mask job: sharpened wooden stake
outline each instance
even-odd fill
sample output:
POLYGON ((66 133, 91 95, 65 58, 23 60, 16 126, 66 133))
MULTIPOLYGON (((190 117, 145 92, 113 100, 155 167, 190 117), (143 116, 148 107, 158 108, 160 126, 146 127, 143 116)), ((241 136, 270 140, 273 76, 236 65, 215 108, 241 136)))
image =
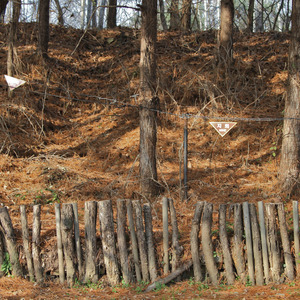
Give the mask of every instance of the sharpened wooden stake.
POLYGON ((65 272, 64 267, 63 250, 62 240, 61 227, 61 218, 60 205, 59 203, 55 203, 55 207, 56 227, 57 242, 58 254, 58 258, 59 272, 59 276, 60 282, 62 285, 65 281, 65 272))

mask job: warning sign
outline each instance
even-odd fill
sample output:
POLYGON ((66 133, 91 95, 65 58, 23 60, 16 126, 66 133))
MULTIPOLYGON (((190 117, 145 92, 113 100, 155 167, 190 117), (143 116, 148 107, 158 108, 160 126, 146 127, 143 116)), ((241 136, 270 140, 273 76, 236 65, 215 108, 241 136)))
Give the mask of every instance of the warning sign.
POLYGON ((4 75, 10 90, 12 91, 13 89, 17 88, 22 85, 26 83, 26 82, 20 79, 15 78, 7 75, 4 75))
POLYGON ((222 137, 230 131, 237 123, 235 122, 210 122, 210 123, 215 129, 222 137))

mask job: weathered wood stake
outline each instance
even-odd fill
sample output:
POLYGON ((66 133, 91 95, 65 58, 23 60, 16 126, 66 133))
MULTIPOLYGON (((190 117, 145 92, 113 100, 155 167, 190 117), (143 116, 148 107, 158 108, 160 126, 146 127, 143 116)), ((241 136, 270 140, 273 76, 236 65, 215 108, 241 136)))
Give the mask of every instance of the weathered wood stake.
POLYGON ((96 257, 97 256, 96 237, 96 232, 97 210, 97 201, 90 201, 85 203, 85 210, 84 214, 85 228, 85 244, 86 248, 85 259, 85 273, 84 282, 91 282, 96 283, 98 280, 98 273, 96 257))
POLYGON ((234 284, 235 278, 233 270, 233 263, 230 251, 227 234, 226 227, 226 217, 227 205, 222 203, 219 207, 219 235, 223 253, 224 258, 225 270, 225 274, 227 279, 227 283, 230 285, 234 284))
POLYGON ((113 215, 112 204, 111 200, 106 200, 98 202, 99 210, 99 217, 101 230, 103 251, 104 258, 104 262, 109 283, 113 286, 119 284, 119 271, 117 258, 116 251, 116 245, 114 231, 114 224, 113 215))
POLYGON ((253 252, 254 256, 255 268, 256 284, 259 285, 263 285, 264 283, 263 263, 262 258, 262 250, 260 232, 259 226, 257 218, 256 208, 254 204, 252 203, 250 204, 249 205, 250 212, 250 216, 252 231, 252 236, 253 252))
POLYGON ((199 235, 201 218, 205 202, 197 202, 192 222, 190 239, 191 241, 191 251, 193 264, 194 276, 196 282, 199 282, 203 280, 202 268, 201 267, 199 251, 199 235))
POLYGON ((248 202, 244 202, 243 205, 243 210, 244 224, 246 239, 247 255, 247 259, 249 278, 252 285, 255 285, 255 276, 254 269, 253 250, 252 243, 251 224, 250 220, 249 207, 248 202))
POLYGON ((297 277, 300 277, 300 250, 299 231, 299 214, 298 201, 293 201, 293 219, 294 237, 294 247, 295 255, 296 267, 296 271, 297 277))
POLYGON ((128 249, 126 241, 126 230, 125 232, 126 224, 126 205, 125 200, 123 200, 119 199, 118 201, 117 199, 117 239, 120 257, 120 261, 122 274, 123 279, 126 284, 129 284, 132 280, 132 274, 130 268, 129 260, 128 255, 128 249))
POLYGON ((149 271, 151 282, 155 281, 157 277, 157 271, 155 255, 155 249, 153 239, 152 217, 152 216, 150 204, 146 203, 148 204, 144 204, 143 208, 145 224, 145 231, 147 247, 148 259, 149 267, 149 271))
POLYGON ((0 207, 0 225, 4 234, 7 250, 9 254, 11 264, 12 268, 12 275, 16 277, 18 277, 22 276, 22 269, 19 260, 19 255, 17 250, 14 231, 10 217, 8 211, 6 207, 0 207))
POLYGON ((146 242, 144 227, 143 222, 143 217, 141 205, 139 200, 136 200, 132 202, 135 210, 136 224, 137 239, 138 241, 140 258, 141 262, 141 266, 143 281, 145 282, 149 282, 148 258, 146 242))
POLYGON ((290 243, 288 233, 284 209, 284 205, 281 203, 282 204, 277 204, 278 215, 280 230, 281 237, 283 250, 285 263, 286 266, 285 269, 286 274, 289 280, 294 280, 294 272, 293 259, 292 257, 290 243))
POLYGON ((75 255, 75 250, 74 252, 75 247, 73 233, 74 235, 74 219, 73 208, 72 204, 67 203, 62 205, 61 216, 61 225, 62 241, 64 252, 64 254, 66 265, 67 281, 69 286, 72 286, 75 280, 75 265, 74 261, 76 256, 75 255))
POLYGON ((60 282, 62 285, 65 281, 65 272, 64 267, 63 250, 62 240, 61 227, 61 218, 60 205, 59 203, 55 203, 55 207, 56 227, 57 243, 58 255, 59 275, 60 282))
POLYGON ((213 251, 213 247, 211 238, 212 216, 213 208, 213 204, 209 203, 205 203, 203 212, 202 223, 202 246, 206 267, 211 281, 213 285, 218 285, 218 272, 214 258, 213 251))
POLYGON ((138 246, 137 239, 135 229, 133 214, 132 204, 131 200, 127 200, 126 203, 128 220, 130 232, 132 248, 134 264, 135 268, 135 272, 137 281, 139 282, 143 279, 142 278, 141 272, 139 259, 138 246))
POLYGON ((34 281, 34 272, 32 254, 30 249, 29 234, 28 225, 26 213, 26 209, 25 205, 21 205, 20 208, 21 219, 22 229, 22 234, 23 246, 26 259, 27 265, 30 281, 34 281))
POLYGON ((168 222, 168 200, 165 196, 162 200, 162 209, 163 229, 163 259, 164 267, 163 267, 165 275, 169 273, 169 241, 168 222))
POLYGON ((262 247, 262 251, 263 263, 264 271, 265 283, 268 284, 270 279, 269 270, 269 261, 267 244, 267 240, 265 223, 264 210, 263 202, 261 200, 259 203, 258 201, 259 220, 261 237, 262 247))

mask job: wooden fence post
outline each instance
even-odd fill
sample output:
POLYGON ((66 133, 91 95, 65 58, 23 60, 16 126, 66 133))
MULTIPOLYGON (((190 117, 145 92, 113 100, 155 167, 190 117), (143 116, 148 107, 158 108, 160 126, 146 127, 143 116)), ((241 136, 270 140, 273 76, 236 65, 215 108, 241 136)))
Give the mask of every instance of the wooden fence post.
POLYGON ((284 205, 281 203, 282 204, 277 204, 278 215, 280 228, 280 231, 285 262, 286 268, 285 267, 286 274, 290 281, 294 280, 294 269, 289 238, 284 209, 284 205))
POLYGON ((219 235, 223 253, 225 268, 225 272, 227 280, 227 283, 230 285, 234 284, 235 279, 233 269, 233 265, 232 258, 230 253, 230 249, 228 241, 227 233, 226 228, 226 217, 227 205, 222 203, 219 207, 219 235))
POLYGON ((78 206, 76 202, 74 203, 72 203, 74 216, 74 233, 75 243, 76 253, 78 265, 79 280, 81 280, 83 278, 83 274, 84 270, 83 271, 82 253, 80 239, 79 223, 78 210, 78 206))
POLYGON ((261 234, 262 250, 263 263, 264 271, 265 283, 268 284, 270 279, 269 276, 269 261, 267 244, 267 240, 265 224, 264 211, 264 209, 263 202, 261 201, 259 202, 258 203, 259 216, 260 230, 261 234))
POLYGON ((145 231, 147 247, 148 257, 149 271, 151 282, 155 281, 157 277, 157 271, 155 255, 155 250, 153 240, 152 216, 150 205, 148 203, 143 205, 144 218, 145 222, 145 231))
POLYGON ((132 208, 132 204, 131 200, 127 200, 126 203, 128 219, 130 232, 132 247, 133 255, 135 270, 136 278, 139 283, 142 279, 140 267, 139 257, 138 250, 138 246, 136 234, 135 229, 133 214, 132 208))
POLYGON ((111 200, 106 200, 98 202, 99 212, 99 217, 101 230, 104 262, 106 269, 107 276, 110 284, 113 286, 119 284, 119 271, 117 258, 116 251, 116 245, 114 231, 113 215, 112 204, 111 200))
MULTIPOLYGON (((4 254, 5 256, 4 247, 4 238, 1 228, 1 223, 0 226, 0 265, 1 267, 4 261, 4 254)), ((3 277, 4 273, 1 269, 0 267, 0 278, 3 277)))
POLYGON ((202 270, 200 261, 199 248, 199 235, 201 218, 205 202, 199 202, 201 201, 197 202, 192 222, 190 239, 191 243, 191 251, 193 263, 194 277, 196 282, 199 282, 203 280, 202 270))
POLYGON ((257 218, 256 208, 254 204, 252 202, 250 205, 249 203, 250 212, 250 216, 252 232, 252 236, 253 252, 254 256, 255 268, 256 284, 259 285, 263 285, 264 283, 263 265, 262 256, 262 250, 260 232, 259 226, 257 218))
POLYGON ((299 231, 299 214, 298 201, 293 201, 293 219, 294 237, 294 247, 295 255, 296 267, 296 271, 297 277, 300 277, 300 250, 299 231))
POLYGON ((209 203, 205 203, 204 208, 202 220, 202 245, 206 267, 209 274, 210 279, 213 285, 218 285, 218 272, 214 258, 213 251, 213 247, 211 238, 212 216, 213 208, 213 204, 209 203))
POLYGON ((70 287, 71 286, 72 286, 74 282, 75 278, 75 266, 74 262, 75 256, 74 248, 75 248, 73 236, 74 222, 73 205, 67 203, 62 205, 61 216, 61 224, 62 240, 66 265, 67 281, 70 287))
POLYGON ((126 205, 125 200, 123 200, 119 199, 118 201, 117 199, 117 239, 120 257, 120 261, 122 273, 122 276, 125 283, 128 284, 132 281, 132 274, 130 269, 130 265, 128 255, 128 249, 126 241, 126 234, 125 230, 126 224, 126 205))
POLYGON ((236 268, 238 276, 240 277, 242 282, 244 282, 246 273, 243 246, 244 245, 243 240, 243 231, 242 212, 242 208, 241 204, 238 203, 233 205, 234 211, 234 228, 233 247, 233 251, 232 255, 236 268))
POLYGON ((168 199, 169 208, 170 212, 170 216, 172 227, 172 258, 171 262, 172 272, 173 272, 178 268, 180 256, 183 250, 181 246, 180 248, 178 237, 179 238, 178 224, 177 222, 176 215, 176 211, 174 206, 173 199, 168 199))
POLYGON ((6 207, 0 207, 0 225, 4 234, 7 250, 9 254, 11 264, 12 268, 12 275, 16 277, 18 277, 22 276, 22 269, 19 260, 19 255, 17 250, 14 231, 10 217, 8 211, 6 207))
POLYGON ((145 282, 149 282, 148 257, 146 244, 145 233, 143 223, 143 218, 141 205, 139 200, 136 200, 132 202, 135 209, 136 224, 136 228, 137 236, 139 247, 139 251, 141 263, 141 267, 143 280, 145 282))
POLYGON ((34 281, 34 274, 33 263, 32 254, 30 250, 29 235, 28 225, 26 213, 26 209, 25 205, 21 205, 20 208, 21 220, 22 230, 22 234, 23 246, 26 259, 27 265, 30 281, 34 281))
POLYGON ((253 256, 252 240, 251 227, 249 209, 248 202, 244 202, 243 205, 243 210, 244 224, 246 239, 247 255, 247 259, 249 278, 250 280, 252 285, 255 285, 254 265, 253 256))
POLYGON ((267 238, 268 246, 268 251, 270 258, 270 264, 272 275, 273 281, 278 282, 279 282, 280 278, 280 253, 278 240, 277 235, 276 217, 275 212, 275 205, 273 204, 265 204, 267 221, 267 234, 268 240, 267 238))
POLYGON ((58 258, 59 272, 59 276, 60 282, 62 285, 65 281, 65 272, 64 267, 63 250, 62 240, 61 225, 61 218, 60 205, 59 203, 55 203, 55 207, 56 227, 57 242, 58 254, 58 258))
POLYGON ((98 274, 96 258, 97 254, 96 239, 96 232, 97 210, 97 205, 96 201, 89 201, 85 203, 85 210, 84 214, 85 228, 85 243, 86 247, 85 252, 86 250, 85 257, 85 271, 84 282, 91 282, 96 283, 98 280, 98 274))
POLYGON ((164 267, 163 267, 165 275, 169 273, 169 241, 168 222, 168 200, 165 196, 162 200, 162 209, 163 229, 163 259, 164 267))
POLYGON ((32 255, 35 274, 35 278, 37 282, 38 283, 39 283, 43 282, 44 278, 43 279, 43 274, 40 255, 40 241, 41 221, 41 205, 39 204, 33 206, 33 217, 32 244, 32 255))

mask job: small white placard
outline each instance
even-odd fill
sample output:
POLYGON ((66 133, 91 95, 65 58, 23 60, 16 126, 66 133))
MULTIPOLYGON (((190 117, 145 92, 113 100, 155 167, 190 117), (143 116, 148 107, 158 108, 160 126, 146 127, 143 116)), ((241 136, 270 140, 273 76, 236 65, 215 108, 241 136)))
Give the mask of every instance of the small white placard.
POLYGON ((13 77, 6 75, 4 75, 7 83, 10 90, 12 90, 19 87, 20 86, 26 83, 26 81, 13 77))

